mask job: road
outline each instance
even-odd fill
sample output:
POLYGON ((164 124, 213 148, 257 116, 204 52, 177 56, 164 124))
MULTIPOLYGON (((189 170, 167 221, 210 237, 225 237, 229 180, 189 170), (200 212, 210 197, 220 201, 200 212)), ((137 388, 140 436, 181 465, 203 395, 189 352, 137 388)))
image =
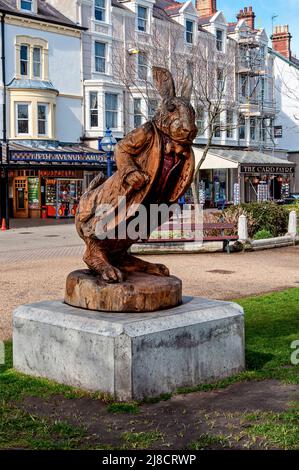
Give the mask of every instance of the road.
MULTIPOLYGON (((12 311, 17 305, 42 300, 63 298, 65 280, 68 272, 85 266, 82 260, 83 244, 77 235, 73 224, 65 225, 21 228, 0 233, 0 255, 1 259, 0 272, 0 339, 7 339, 11 337, 12 325, 12 311)), ((218 253, 207 253, 184 255, 153 255, 145 257, 147 260, 167 264, 173 274, 183 279, 184 294, 208 297, 218 299, 230 299, 283 289, 289 287, 299 286, 299 246, 258 252, 228 254, 218 253)))

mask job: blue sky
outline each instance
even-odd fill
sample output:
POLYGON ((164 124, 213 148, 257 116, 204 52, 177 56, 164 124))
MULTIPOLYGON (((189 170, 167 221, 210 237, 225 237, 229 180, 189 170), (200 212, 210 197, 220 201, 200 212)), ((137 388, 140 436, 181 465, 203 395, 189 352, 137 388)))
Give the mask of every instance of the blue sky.
POLYGON ((274 20, 274 24, 279 25, 289 24, 291 33, 293 37, 292 40, 292 52, 299 57, 299 0, 221 0, 217 0, 217 9, 223 11, 228 22, 229 21, 234 21, 237 13, 246 6, 252 6, 256 16, 256 27, 265 27, 268 35, 271 36, 272 26, 272 22, 271 18, 274 14, 279 16, 274 20))

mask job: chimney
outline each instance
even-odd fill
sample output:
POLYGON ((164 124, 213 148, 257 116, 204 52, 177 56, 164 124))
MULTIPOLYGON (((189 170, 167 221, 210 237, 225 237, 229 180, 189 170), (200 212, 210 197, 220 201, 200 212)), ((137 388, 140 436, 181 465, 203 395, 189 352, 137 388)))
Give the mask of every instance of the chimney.
POLYGON ((210 16, 214 15, 217 11, 217 9, 216 0, 195 0, 196 11, 197 10, 199 14, 199 15, 204 17, 206 16, 210 16))
POLYGON ((291 59, 291 39, 292 37, 289 31, 289 26, 287 25, 283 25, 285 26, 277 26, 275 27, 273 35, 271 36, 273 49, 278 52, 284 56, 289 60, 291 59))
POLYGON ((246 7, 238 13, 237 18, 239 20, 245 19, 248 26, 252 29, 256 28, 255 27, 255 14, 253 11, 252 6, 247 7, 249 8, 246 7))

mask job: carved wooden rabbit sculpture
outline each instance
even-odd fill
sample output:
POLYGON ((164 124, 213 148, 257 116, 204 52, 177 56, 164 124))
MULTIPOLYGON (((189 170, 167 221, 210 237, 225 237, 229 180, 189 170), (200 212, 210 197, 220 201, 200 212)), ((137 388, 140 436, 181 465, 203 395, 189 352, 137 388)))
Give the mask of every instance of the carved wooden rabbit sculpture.
POLYGON ((130 133, 116 145, 115 152, 117 171, 103 183, 103 174, 96 177, 80 200, 76 218, 76 226, 79 234, 86 244, 86 250, 83 258, 89 269, 97 273, 107 282, 122 282, 125 272, 140 271, 155 275, 168 276, 169 272, 166 266, 143 261, 129 254, 127 249, 136 241, 129 238, 101 239, 97 238, 97 228, 103 217, 102 207, 112 207, 117 217, 113 216, 105 229, 112 231, 118 228, 121 223, 128 224, 132 217, 130 208, 143 204, 148 210, 151 204, 174 203, 185 193, 191 183, 194 171, 194 157, 191 145, 197 133, 194 110, 190 102, 192 87, 192 76, 188 77, 184 84, 181 98, 176 96, 173 78, 168 70, 156 67, 153 70, 153 79, 162 99, 159 109, 153 119, 130 133), (125 212, 120 206, 120 197, 126 197, 125 212))

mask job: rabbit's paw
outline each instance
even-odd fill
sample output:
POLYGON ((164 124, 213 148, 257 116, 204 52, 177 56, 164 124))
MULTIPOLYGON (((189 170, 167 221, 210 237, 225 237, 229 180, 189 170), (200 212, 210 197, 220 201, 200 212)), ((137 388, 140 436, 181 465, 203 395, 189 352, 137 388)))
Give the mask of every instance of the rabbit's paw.
POLYGON ((169 269, 163 264, 150 263, 148 267, 146 268, 146 272, 150 274, 161 276, 169 276, 170 274, 169 269))
POLYGON ((124 281, 124 275, 119 269, 114 267, 110 265, 106 265, 108 266, 101 267, 101 274, 102 278, 105 282, 112 283, 118 283, 124 281))

